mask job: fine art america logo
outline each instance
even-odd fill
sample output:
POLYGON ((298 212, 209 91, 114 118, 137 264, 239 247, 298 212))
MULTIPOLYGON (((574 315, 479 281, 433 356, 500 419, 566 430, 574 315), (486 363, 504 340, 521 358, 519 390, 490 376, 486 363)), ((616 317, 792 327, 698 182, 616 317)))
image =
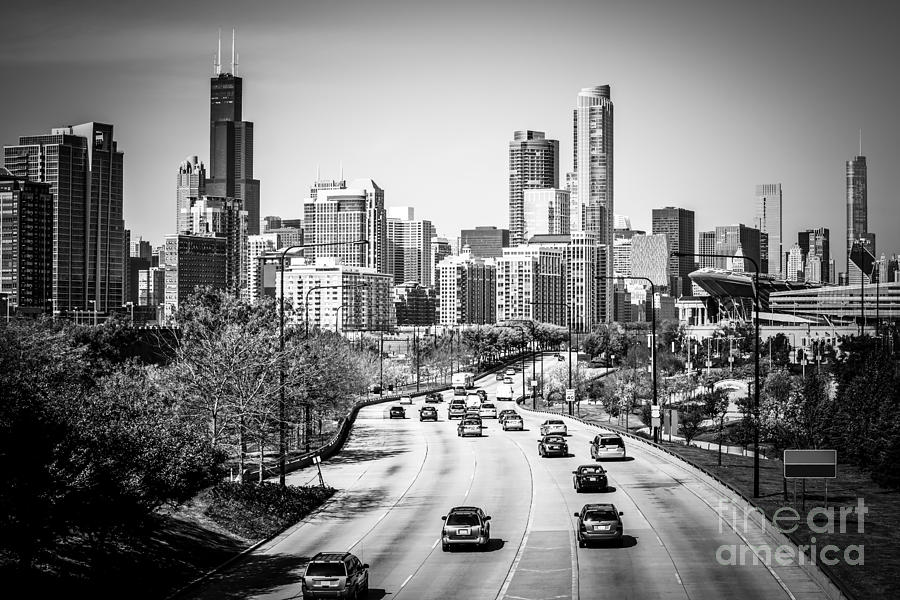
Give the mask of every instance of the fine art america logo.
POLYGON ((865 517, 869 510, 862 499, 858 499, 857 506, 825 507, 814 507, 804 516, 791 506, 783 506, 774 512, 771 521, 767 520, 763 511, 757 507, 739 507, 720 497, 717 508, 719 519, 719 533, 723 533, 726 526, 734 530, 744 542, 743 544, 723 544, 716 549, 716 561, 723 565, 739 565, 758 564, 786 566, 816 564, 835 565, 842 561, 848 565, 864 565, 864 544, 851 544, 842 547, 834 544, 818 545, 816 535, 810 536, 809 543, 796 546, 789 544, 776 545, 764 542, 755 545, 747 536, 760 532, 765 533, 767 527, 784 534, 794 533, 803 522, 813 534, 845 534, 848 530, 848 517, 856 522, 856 533, 864 533, 865 517))

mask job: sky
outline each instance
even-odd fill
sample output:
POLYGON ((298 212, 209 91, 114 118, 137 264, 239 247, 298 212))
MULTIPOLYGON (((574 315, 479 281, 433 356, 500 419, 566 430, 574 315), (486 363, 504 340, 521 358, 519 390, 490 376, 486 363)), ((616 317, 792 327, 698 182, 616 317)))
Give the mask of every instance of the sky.
POLYGON ((753 224, 755 185, 782 183, 785 252, 804 228, 829 226, 838 271, 846 267, 840 252, 846 229, 845 162, 859 152, 859 130, 869 170, 869 230, 877 234, 877 253, 900 253, 900 117, 897 112, 900 3, 886 2, 674 0, 572 1, 344 1, 186 2, 56 1, 29 0, 3 7, 4 33, 0 38, 0 144, 15 144, 18 137, 91 120, 114 124, 119 148, 125 152, 125 220, 133 235, 158 243, 175 229, 175 185, 178 163, 192 154, 209 163, 209 87, 218 32, 222 29, 224 68, 229 68, 231 29, 235 27, 244 87, 244 118, 255 123, 255 175, 261 182, 261 214, 297 218, 318 168, 322 178, 370 178, 384 188, 387 206, 415 206, 416 217, 433 221, 439 235, 454 239, 461 229, 482 225, 508 226, 508 143, 516 129, 537 129, 560 141, 562 184, 573 163, 572 110, 581 87, 610 84, 614 113, 614 212, 631 217, 633 228, 651 230, 651 209, 672 205, 695 210, 697 231, 735 223, 753 224))

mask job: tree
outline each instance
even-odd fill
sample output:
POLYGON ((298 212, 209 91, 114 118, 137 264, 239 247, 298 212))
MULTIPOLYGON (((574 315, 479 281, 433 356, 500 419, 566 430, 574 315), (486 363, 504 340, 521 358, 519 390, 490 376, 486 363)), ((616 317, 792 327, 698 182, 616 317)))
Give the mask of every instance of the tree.
POLYGON ((687 445, 689 445, 699 431, 702 422, 706 417, 703 406, 696 404, 689 404, 680 408, 678 412, 679 416, 680 430, 681 434, 684 438, 687 445))
POLYGON ((713 389, 706 394, 703 399, 704 405, 704 412, 712 418, 717 426, 718 456, 718 465, 721 466, 721 451, 725 417, 726 417, 729 406, 729 399, 727 391, 721 389, 713 389))

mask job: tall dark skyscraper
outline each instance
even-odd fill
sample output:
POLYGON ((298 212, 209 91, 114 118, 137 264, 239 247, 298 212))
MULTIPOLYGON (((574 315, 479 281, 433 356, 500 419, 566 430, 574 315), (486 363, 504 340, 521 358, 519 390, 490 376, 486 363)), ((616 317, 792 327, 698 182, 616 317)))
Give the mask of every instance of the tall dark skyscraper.
POLYGON ((806 281, 826 283, 831 283, 828 265, 831 257, 830 252, 830 233, 828 228, 820 228, 816 229, 808 229, 798 233, 798 244, 801 250, 803 261, 807 268, 806 281))
POLYGON ((53 285, 52 298, 56 311, 93 310, 103 312, 123 305, 125 288, 125 241, 123 211, 123 174, 124 156, 113 137, 113 125, 92 122, 74 126, 54 128, 49 135, 21 136, 18 145, 4 147, 5 165, 12 175, 50 184, 54 200, 53 257, 53 285))
MULTIPOLYGON (((846 162, 846 185, 847 225, 846 252, 849 254, 855 242, 865 240, 864 244, 871 254, 875 254, 875 235, 868 232, 867 205, 867 167, 866 158, 860 154, 846 162)), ((848 272, 852 267, 850 258, 848 260, 848 272)))
POLYGON ((248 235, 259 235, 260 213, 260 181, 253 178, 253 123, 242 119, 242 78, 238 77, 233 37, 232 44, 232 73, 221 73, 221 51, 217 56, 215 67, 216 76, 211 79, 210 112, 210 153, 209 178, 206 182, 206 195, 218 197, 231 197, 241 200, 248 215, 248 235))
MULTIPOLYGON (((559 188, 559 141, 546 139, 544 132, 526 130, 514 132, 514 139, 509 142, 509 203, 510 243, 514 246, 525 242, 524 190, 529 189, 559 188)), ((531 233, 547 233, 541 231, 531 233)))
POLYGON ((675 296, 691 296, 691 282, 688 276, 696 267, 695 257, 690 256, 676 257, 670 256, 673 251, 693 254, 695 250, 694 242, 695 236, 695 218, 694 211, 675 207, 667 207, 652 210, 652 235, 662 234, 666 236, 667 242, 668 266, 670 295, 675 296))

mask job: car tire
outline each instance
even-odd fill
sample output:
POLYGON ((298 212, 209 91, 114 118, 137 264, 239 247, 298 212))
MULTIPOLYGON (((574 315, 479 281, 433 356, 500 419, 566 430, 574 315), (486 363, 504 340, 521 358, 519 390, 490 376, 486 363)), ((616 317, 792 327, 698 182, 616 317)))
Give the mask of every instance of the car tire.
POLYGON ((586 543, 583 539, 579 539, 578 542, 578 544, 580 548, 584 548, 586 547, 586 543))
POLYGON ((449 552, 450 550, 450 545, 448 544, 443 544, 442 542, 442 551, 445 552, 449 552))
POLYGON ((575 488, 576 493, 580 493, 582 492, 582 488, 581 487, 576 485, 575 488))

